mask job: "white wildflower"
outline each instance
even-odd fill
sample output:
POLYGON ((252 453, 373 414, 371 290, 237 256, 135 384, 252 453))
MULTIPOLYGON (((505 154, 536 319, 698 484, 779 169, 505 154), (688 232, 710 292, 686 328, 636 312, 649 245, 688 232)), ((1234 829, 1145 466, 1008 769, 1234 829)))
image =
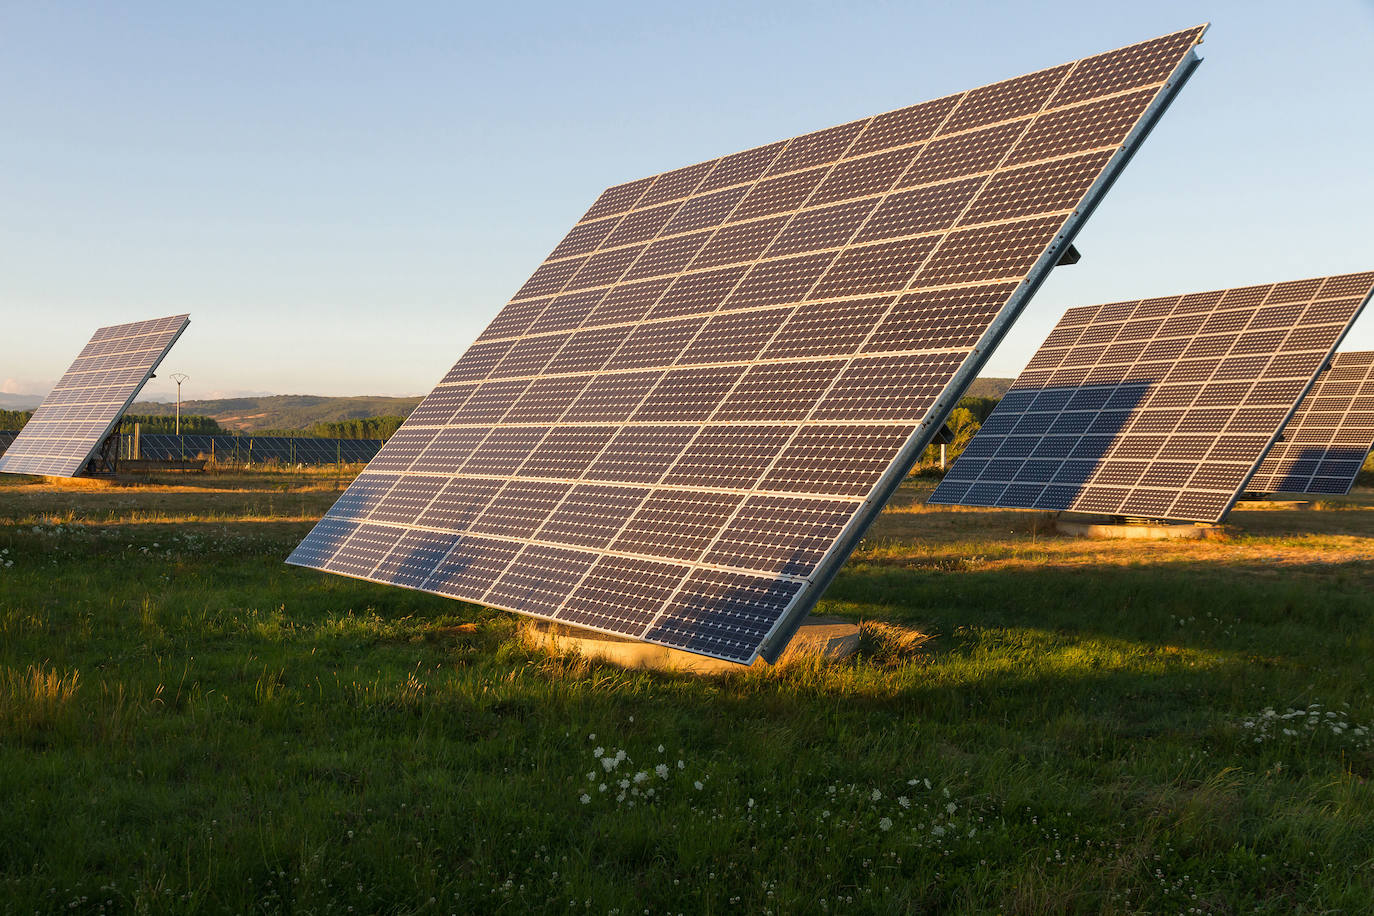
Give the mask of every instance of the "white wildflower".
POLYGON ((660 763, 655 768, 655 773, 662 779, 668 778, 669 768, 666 763, 660 763))
POLYGON ((880 830, 885 831, 889 831, 893 824, 893 822, 890 817, 882 817, 878 823, 880 830))

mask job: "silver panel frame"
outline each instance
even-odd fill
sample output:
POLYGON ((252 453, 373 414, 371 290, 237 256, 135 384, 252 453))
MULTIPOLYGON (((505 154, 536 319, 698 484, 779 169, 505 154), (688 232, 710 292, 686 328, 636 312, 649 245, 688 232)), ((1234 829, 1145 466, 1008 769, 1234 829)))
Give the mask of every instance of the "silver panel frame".
POLYGON ((1034 265, 1020 287, 991 324, 945 390, 926 415, 824 557, 762 641, 756 656, 775 664, 802 623, 945 422, 949 414, 1005 336, 1098 205, 1201 62, 1194 46, 1174 70, 1158 95, 1085 196, 1083 204, 1068 217, 1057 236, 1034 265))

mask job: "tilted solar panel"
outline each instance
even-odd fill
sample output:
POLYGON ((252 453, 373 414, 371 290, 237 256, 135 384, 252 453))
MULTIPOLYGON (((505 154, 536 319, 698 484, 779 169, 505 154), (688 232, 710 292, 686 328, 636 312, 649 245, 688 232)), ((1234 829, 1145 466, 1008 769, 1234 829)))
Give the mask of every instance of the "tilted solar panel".
POLYGON ((94 335, 0 459, 0 472, 70 477, 81 473, 190 320, 186 314, 102 328, 94 335))
POLYGON ((1282 440, 1271 449, 1247 487, 1248 491, 1258 493, 1283 492, 1322 494, 1344 494, 1349 492, 1374 444, 1374 351, 1336 353, 1329 369, 1321 374, 1284 429, 1282 440))
POLYGON ((611 188, 603 193, 289 559, 294 564, 400 585, 741 662, 776 656, 1107 187, 1197 63, 1200 26, 1131 47, 611 188))
POLYGON ((1215 522, 1225 516, 1374 290, 1374 272, 1069 309, 928 500, 932 503, 1079 511, 1138 517, 1215 522))

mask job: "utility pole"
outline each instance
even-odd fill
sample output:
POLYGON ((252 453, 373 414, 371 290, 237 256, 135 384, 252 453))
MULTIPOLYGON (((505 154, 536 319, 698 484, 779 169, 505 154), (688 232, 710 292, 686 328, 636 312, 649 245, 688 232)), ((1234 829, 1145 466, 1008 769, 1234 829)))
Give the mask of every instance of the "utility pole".
POLYGON ((188 375, 179 372, 170 374, 170 377, 176 382, 177 388, 176 416, 175 427, 176 435, 180 436, 179 424, 181 393, 181 386, 183 382, 189 379, 188 375))

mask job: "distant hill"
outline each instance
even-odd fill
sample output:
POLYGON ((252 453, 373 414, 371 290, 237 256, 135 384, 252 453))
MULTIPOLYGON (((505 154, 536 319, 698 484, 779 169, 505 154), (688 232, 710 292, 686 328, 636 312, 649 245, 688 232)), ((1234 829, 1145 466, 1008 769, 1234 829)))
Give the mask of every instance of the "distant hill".
POLYGON ((1011 378, 977 378, 970 386, 964 396, 968 397, 1000 399, 1009 389, 1015 379, 1011 378))
MULTIPOLYGON (((307 429, 316 424, 385 416, 407 416, 422 399, 373 396, 335 397, 300 395, 275 395, 270 396, 182 401, 182 413, 209 416, 226 429, 247 432, 266 430, 307 429)), ((966 393, 967 397, 1000 399, 1015 380, 1010 378, 979 378, 974 381, 966 393)), ((139 401, 133 404, 128 413, 158 416, 172 415, 176 410, 173 403, 139 401)))
POLYGON ((0 393, 0 409, 9 410, 31 410, 39 405, 44 398, 40 395, 32 395, 0 393))
MULTIPOLYGON (((209 416, 226 429, 250 432, 262 430, 305 429, 315 424, 390 415, 407 416, 420 401, 420 397, 404 398, 372 396, 348 397, 334 397, 299 395, 277 395, 272 396, 182 401, 181 413, 209 416)), ((175 403, 135 402, 128 413, 161 416, 175 414, 175 403)))

